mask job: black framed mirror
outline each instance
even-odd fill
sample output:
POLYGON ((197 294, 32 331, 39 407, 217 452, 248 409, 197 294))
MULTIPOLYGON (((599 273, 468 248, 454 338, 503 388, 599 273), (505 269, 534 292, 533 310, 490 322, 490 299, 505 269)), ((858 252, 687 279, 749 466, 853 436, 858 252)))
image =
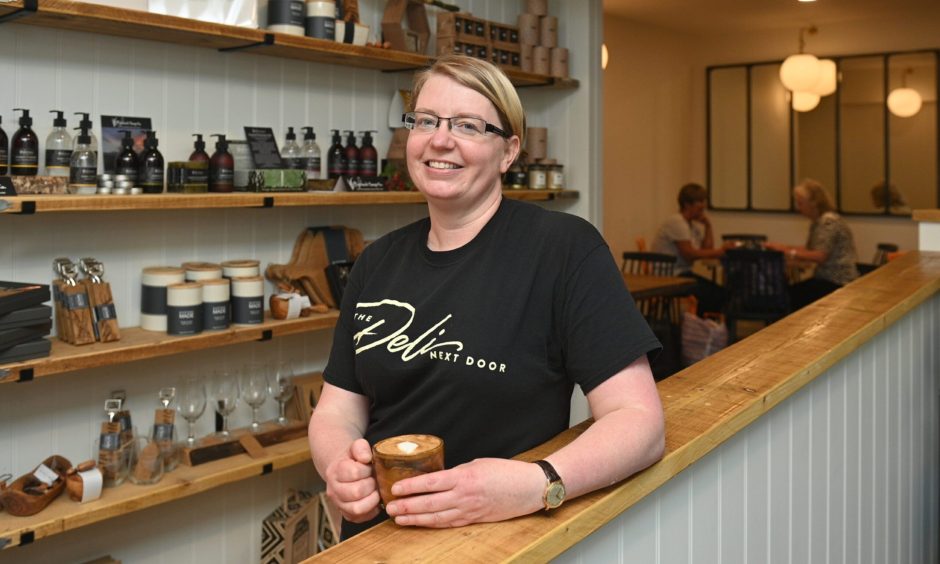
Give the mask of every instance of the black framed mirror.
POLYGON ((792 212, 790 188, 802 178, 816 178, 834 194, 841 213, 868 215, 909 215, 911 209, 940 207, 940 178, 938 174, 940 118, 937 111, 939 49, 832 57, 837 66, 839 81, 836 93, 821 98, 818 106, 801 113, 790 108, 791 93, 784 88, 778 77, 781 61, 762 62, 708 67, 706 73, 707 119, 707 156, 710 208, 721 211, 792 212), (915 113, 902 117, 889 108, 888 100, 899 87, 916 91, 921 104, 915 113))

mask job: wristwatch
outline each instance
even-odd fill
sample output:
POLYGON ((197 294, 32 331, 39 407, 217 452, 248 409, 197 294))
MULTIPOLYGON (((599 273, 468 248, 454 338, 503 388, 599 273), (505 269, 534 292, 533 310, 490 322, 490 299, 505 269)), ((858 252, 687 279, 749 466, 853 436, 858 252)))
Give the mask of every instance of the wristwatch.
POLYGON ((543 503, 546 510, 557 508, 565 501, 566 493, 565 487, 561 478, 550 463, 544 460, 538 460, 533 462, 538 465, 542 469, 545 474, 547 481, 543 496, 543 503))

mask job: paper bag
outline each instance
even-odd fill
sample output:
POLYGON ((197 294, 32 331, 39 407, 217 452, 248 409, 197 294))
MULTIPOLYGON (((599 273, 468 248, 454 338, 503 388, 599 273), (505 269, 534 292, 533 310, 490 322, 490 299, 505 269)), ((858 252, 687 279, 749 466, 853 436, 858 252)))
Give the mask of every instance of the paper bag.
POLYGON ((316 533, 320 523, 319 512, 320 502, 316 495, 302 491, 290 491, 281 505, 264 519, 262 529, 261 562, 265 564, 294 564, 302 561, 316 552, 316 533))

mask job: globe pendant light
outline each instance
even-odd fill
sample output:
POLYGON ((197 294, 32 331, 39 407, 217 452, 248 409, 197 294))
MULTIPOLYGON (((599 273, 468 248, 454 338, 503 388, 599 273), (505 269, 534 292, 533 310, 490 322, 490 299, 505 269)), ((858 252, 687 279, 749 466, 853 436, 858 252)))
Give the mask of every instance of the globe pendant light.
POLYGON ((794 110, 800 112, 807 112, 816 108, 820 101, 820 96, 814 93, 803 91, 793 91, 791 99, 791 105, 794 110))
POLYGON ((814 26, 807 28, 801 28, 799 35, 799 53, 786 58, 780 68, 780 79, 786 89, 793 91, 810 91, 819 82, 821 71, 819 61, 814 55, 803 53, 805 43, 804 32, 815 34, 818 29, 814 26))
POLYGON ((907 68, 902 75, 902 87, 894 90, 890 93, 887 99, 887 105, 892 114, 903 118, 910 117, 918 113, 922 106, 922 99, 919 93, 915 90, 906 86, 906 76, 912 73, 913 69, 907 68))
POLYGON ((818 61, 820 73, 816 83, 809 91, 821 97, 827 96, 835 92, 837 85, 837 67, 835 62, 830 59, 821 59, 818 61))

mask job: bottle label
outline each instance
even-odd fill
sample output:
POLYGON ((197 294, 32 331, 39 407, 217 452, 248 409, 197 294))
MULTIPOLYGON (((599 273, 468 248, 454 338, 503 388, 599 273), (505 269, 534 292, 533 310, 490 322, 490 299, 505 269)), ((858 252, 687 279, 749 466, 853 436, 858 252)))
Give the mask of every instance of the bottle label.
POLYGON ((292 169, 304 169, 304 160, 299 157, 289 157, 283 159, 285 168, 292 169))
POLYGON ((38 166, 38 155, 37 151, 31 148, 25 147, 13 153, 12 166, 38 166))
POLYGON ((95 186, 97 181, 97 166, 74 166, 70 168, 69 183, 75 185, 86 185, 95 186))
POLYGON ((232 184, 234 181, 234 169, 230 168, 220 168, 211 169, 209 178, 212 184, 232 184))
POLYGON ((314 157, 309 157, 306 159, 305 168, 308 179, 320 179, 321 163, 321 158, 318 156, 314 157))
POLYGON ((164 180, 164 172, 162 166, 155 167, 147 166, 143 168, 143 173, 140 177, 140 183, 152 185, 162 185, 164 180))
POLYGON ((136 182, 138 174, 138 168, 132 165, 128 164, 119 164, 116 168, 115 174, 127 176, 132 182, 136 182))
POLYGON ((377 176, 377 164, 375 160, 371 159, 364 159, 360 161, 359 171, 359 175, 364 176, 377 176))
POLYGON ((359 174, 359 169, 360 163, 359 159, 348 159, 347 166, 345 170, 345 174, 351 176, 359 174))
POLYGON ((348 167, 348 162, 344 156, 342 157, 338 157, 331 159, 328 163, 328 173, 331 178, 337 178, 342 175, 346 174, 348 167))
POLYGON ((50 150, 48 149, 45 151, 46 167, 60 167, 69 168, 72 151, 70 150, 50 150))
POLYGON ((9 161, 9 154, 6 146, 2 146, 0 149, 0 174, 6 173, 7 164, 9 161))

